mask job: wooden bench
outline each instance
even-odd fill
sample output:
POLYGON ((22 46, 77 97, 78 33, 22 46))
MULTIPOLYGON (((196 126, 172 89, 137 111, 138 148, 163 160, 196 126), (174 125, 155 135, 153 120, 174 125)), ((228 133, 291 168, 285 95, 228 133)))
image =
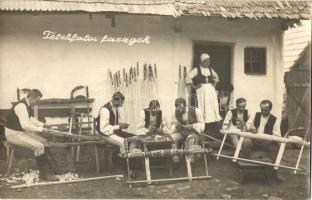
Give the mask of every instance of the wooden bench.
MULTIPOLYGON (((77 142, 57 143, 53 143, 53 142, 48 144, 48 147, 55 148, 65 148, 66 150, 69 167, 70 169, 73 168, 74 164, 72 149, 71 147, 83 145, 94 145, 95 162, 96 168, 96 173, 99 174, 100 170, 100 166, 98 150, 98 145, 104 145, 104 160, 107 161, 108 167, 106 167, 110 170, 111 170, 112 164, 112 156, 114 147, 110 144, 106 144, 106 141, 80 141, 82 142, 77 142)), ((10 174, 15 157, 16 145, 11 144, 5 140, 4 144, 6 148, 7 158, 7 167, 6 174, 8 175, 10 174)))

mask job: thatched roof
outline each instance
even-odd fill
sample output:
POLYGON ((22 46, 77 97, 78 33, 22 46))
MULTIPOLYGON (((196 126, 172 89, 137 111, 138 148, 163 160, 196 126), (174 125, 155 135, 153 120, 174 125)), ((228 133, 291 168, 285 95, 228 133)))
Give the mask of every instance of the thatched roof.
POLYGON ((217 16, 227 18, 251 18, 255 19, 268 18, 296 19, 312 19, 312 1, 293 1, 277 0, 273 1, 257 0, 183 0, 0 0, 0 10, 5 11, 16 11, 49 12, 72 12, 77 11, 92 12, 111 12, 137 14, 167 15, 176 17, 184 15, 201 16, 217 16))

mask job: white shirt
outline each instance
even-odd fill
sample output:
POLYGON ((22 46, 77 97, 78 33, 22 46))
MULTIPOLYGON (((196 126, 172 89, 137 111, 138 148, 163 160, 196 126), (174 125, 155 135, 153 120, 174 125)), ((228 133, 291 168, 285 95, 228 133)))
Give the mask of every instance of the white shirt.
MULTIPOLYGON (((32 117, 29 117, 26 105, 22 103, 20 103, 16 105, 14 109, 15 113, 16 114, 18 118, 22 128, 26 131, 38 132, 42 132, 44 123, 43 123, 32 117)), ((28 107, 29 105, 29 101, 25 97, 28 107)))
MULTIPOLYGON (((223 122, 223 128, 224 130, 229 128, 227 127, 230 127, 230 129, 235 127, 232 122, 232 110, 228 110, 226 114, 225 118, 223 122)), ((237 109, 237 119, 242 120, 240 121, 244 121, 244 117, 243 112, 239 112, 237 109)), ((251 118, 250 117, 250 116, 248 113, 247 119, 251 118)))
MULTIPOLYGON (((192 83, 192 79, 196 76, 197 76, 198 72, 198 68, 196 67, 187 75, 186 79, 186 83, 192 83)), ((210 72, 209 68, 205 68, 200 66, 201 71, 202 75, 207 76, 211 75, 210 72)), ((215 83, 219 82, 219 78, 217 73, 211 68, 212 74, 212 75, 214 78, 214 83, 215 83)))
MULTIPOLYGON (((193 129, 194 129, 199 133, 203 132, 205 127, 205 123, 203 118, 198 109, 195 109, 195 111, 197 122, 193 124, 192 125, 193 129)), ((172 133, 177 132, 179 131, 176 129, 176 125, 179 123, 176 117, 175 112, 172 117, 171 125, 172 127, 172 133)), ((188 106, 185 112, 182 116, 182 119, 185 121, 189 120, 188 119, 188 111, 189 113, 188 106)))
MULTIPOLYGON (((139 119, 138 121, 136 134, 139 135, 144 135, 150 131, 146 128, 145 127, 145 110, 141 110, 140 112, 139 119)), ((162 118, 160 127, 161 127, 163 133, 170 134, 171 131, 170 130, 168 126, 169 123, 168 122, 162 111, 162 118)), ((153 118, 153 117, 150 113, 150 123, 152 122, 153 118)))
MULTIPOLYGON (((257 131, 258 134, 264 134, 264 130, 265 126, 267 123, 270 115, 266 116, 266 117, 262 115, 261 115, 260 119, 260 123, 258 128, 257 131)), ((272 132, 274 134, 272 135, 281 136, 279 122, 278 124, 278 120, 277 119, 274 125, 273 128, 272 132)), ((254 116, 250 118, 249 119, 247 122, 247 130, 252 129, 250 128, 255 128, 254 123, 256 115, 255 113, 254 116)))
MULTIPOLYGON (((99 114, 100 118, 100 131, 104 134, 108 136, 113 134, 114 132, 114 130, 120 129, 119 125, 111 125, 109 122, 110 113, 108 109, 104 107, 102 107, 99 114)), ((114 115, 116 116, 117 111, 118 113, 118 118, 120 121, 121 117, 120 112, 118 112, 118 108, 114 108, 110 102, 114 115)))
POLYGON ((221 108, 219 109, 223 109, 227 111, 228 110, 234 109, 234 97, 232 92, 231 95, 223 96, 219 97, 220 101, 220 106, 221 108))

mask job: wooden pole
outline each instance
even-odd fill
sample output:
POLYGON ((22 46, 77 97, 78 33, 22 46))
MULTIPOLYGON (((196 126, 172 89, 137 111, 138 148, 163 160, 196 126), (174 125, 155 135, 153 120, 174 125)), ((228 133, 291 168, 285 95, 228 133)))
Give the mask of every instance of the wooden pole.
POLYGON ((140 110, 142 107, 142 103, 141 88, 142 82, 140 78, 139 65, 138 61, 137 64, 137 69, 136 67, 137 72, 137 76, 138 92, 138 100, 137 115, 137 119, 139 119, 140 111, 140 110))
MULTIPOLYGON (((79 125, 79 135, 82 135, 82 124, 83 116, 81 113, 79 121, 80 122, 79 125)), ((77 146, 76 158, 76 162, 80 161, 79 160, 80 154, 80 145, 77 146)), ((81 139, 78 139, 79 142, 81 139)))
POLYGON ((178 97, 181 97, 181 65, 179 65, 178 81, 178 97))
POLYGON ((274 169, 278 169, 278 167, 277 167, 280 163, 286 146, 286 143, 281 143, 279 149, 275 163, 276 167, 274 167, 274 169))
POLYGON ((154 72, 156 87, 156 97, 158 100, 158 83, 157 78, 158 80, 157 73, 157 68, 155 63, 154 66, 154 72))
POLYGON ((126 111, 125 112, 125 118, 127 123, 129 122, 128 113, 128 109, 126 109, 126 107, 128 106, 129 102, 129 84, 128 79, 128 75, 126 72, 125 76, 126 86, 126 102, 125 100, 126 105, 123 107, 125 107, 126 111))
POLYGON ((191 181, 192 181, 192 170, 190 160, 190 156, 189 155, 185 155, 185 159, 187 168, 188 180, 191 181))
POLYGON ((294 140, 290 138, 288 138, 272 135, 257 133, 246 132, 233 130, 221 130, 219 131, 223 134, 235 134, 233 135, 243 136, 249 138, 265 140, 269 141, 273 141, 281 143, 293 143, 302 145, 309 146, 309 142, 308 144, 303 138, 300 142, 299 140, 294 140))
POLYGON ((144 105, 145 103, 144 107, 147 107, 148 105, 148 92, 147 94, 148 89, 148 85, 147 85, 148 83, 147 78, 148 80, 147 73, 147 64, 144 64, 144 105))
POLYGON ((302 145, 300 151, 297 161, 294 172, 294 174, 296 174, 298 169, 299 165, 302 155, 304 147, 304 145, 302 145))
MULTIPOLYGON (((149 182, 153 183, 154 182, 159 182, 172 181, 176 181, 189 180, 189 177, 180 177, 178 178, 172 178, 162 179, 158 179, 150 180, 149 182)), ((131 184, 142 183, 146 183, 149 181, 145 180, 140 180, 136 181, 128 181, 125 183, 131 184)), ((196 177, 192 177, 193 180, 205 179, 209 179, 213 177, 209 176, 198 176, 196 177)))
POLYGON ((112 73, 110 70, 109 72, 111 84, 110 85, 110 90, 107 96, 108 97, 110 97, 114 91, 113 92, 114 88, 114 82, 113 78, 112 73))
MULTIPOLYGON (((75 139, 90 140, 104 140, 102 139, 104 138, 99 135, 79 135, 66 132, 55 130, 51 130, 50 133, 46 133, 51 135, 53 136, 66 137, 75 139)), ((41 132, 40 134, 42 134, 41 132)))
POLYGON ((18 87, 17 89, 17 101, 21 100, 20 99, 20 91, 18 87))
POLYGON ((243 143, 244 137, 245 136, 241 136, 238 142, 234 156, 233 161, 236 162, 236 160, 238 157, 243 143))
POLYGON ((18 185, 14 186, 12 186, 10 187, 14 189, 25 188, 41 186, 54 185, 63 184, 76 183, 90 181, 106 179, 111 178, 122 178, 125 176, 121 175, 113 175, 109 176, 95 177, 90 178, 78 179, 79 180, 64 181, 48 182, 44 182, 40 183, 27 185, 27 184, 18 185))
MULTIPOLYGON (((132 119, 131 116, 133 105, 133 90, 132 92, 133 83, 131 82, 133 82, 132 78, 133 80, 133 76, 132 65, 129 70, 129 80, 128 78, 129 82, 128 81, 129 85, 129 101, 128 101, 129 103, 127 108, 128 118, 130 120, 132 119)), ((129 121, 128 123, 132 124, 130 123, 133 123, 129 121)))
POLYGON ((219 155, 221 155, 221 152, 225 143, 225 142, 227 135, 225 134, 222 141, 220 148, 218 153, 217 160, 219 159, 219 155))
MULTIPOLYGON (((223 141, 217 139, 211 136, 204 134, 202 135, 208 138, 218 142, 223 143, 223 141)), ((232 148, 236 148, 235 147, 227 143, 224 143, 224 145, 232 148)))
POLYGON ((134 87, 133 85, 134 89, 134 124, 136 124, 137 120, 137 112, 138 112, 137 108, 138 104, 137 89, 137 82, 138 84, 137 78, 137 74, 135 66, 133 69, 133 75, 134 81, 133 83, 134 87))

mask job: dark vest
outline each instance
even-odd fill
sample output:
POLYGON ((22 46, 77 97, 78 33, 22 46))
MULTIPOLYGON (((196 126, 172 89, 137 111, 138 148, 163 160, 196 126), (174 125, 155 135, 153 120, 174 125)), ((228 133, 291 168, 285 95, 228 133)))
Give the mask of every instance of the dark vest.
POLYGON ((179 122, 184 125, 188 124, 192 124, 197 123, 196 112, 196 108, 192 107, 189 107, 188 114, 188 121, 184 121, 182 118, 182 115, 177 115, 177 113, 175 113, 176 118, 178 121, 179 122))
MULTIPOLYGON (((233 109, 231 110, 232 112, 232 123, 235 127, 237 124, 237 118, 238 114, 237 109, 233 109)), ((248 119, 248 110, 244 110, 243 113, 243 119, 244 123, 246 123, 248 119)))
MULTIPOLYGON (((99 112, 100 114, 100 111, 101 111, 103 107, 104 108, 108 109, 110 115, 109 118, 109 124, 115 126, 113 125, 117 125, 119 124, 118 119, 119 121, 118 110, 116 113, 116 117, 113 111, 113 109, 111 105, 110 106, 110 102, 107 103, 103 106, 102 106, 99 112)), ((96 120, 96 127, 95 127, 98 132, 99 133, 103 133, 100 130, 101 125, 100 124, 100 119, 99 113, 97 117, 96 120)))
POLYGON ((208 68, 210 72, 211 75, 210 75, 207 77, 202 74, 201 69, 199 66, 197 69, 197 76, 195 76, 192 80, 192 81, 195 86, 201 84, 209 83, 213 83, 212 69, 210 67, 208 68), (208 82, 207 80, 208 78, 208 82))
MULTIPOLYGON (((269 118, 265 126, 264 131, 265 134, 271 134, 272 136, 273 132, 273 128, 277 118, 271 114, 270 114, 269 118)), ((254 122, 254 126, 255 126, 257 130, 260 124, 261 114, 260 112, 257 112, 255 118, 254 122)))
POLYGON ((23 98, 23 99, 19 101, 15 104, 12 107, 7 115, 6 122, 6 123, 5 127, 12 130, 19 131, 24 131, 24 130, 21 125, 17 115, 16 114, 14 110, 14 109, 17 105, 21 103, 25 105, 26 106, 29 118, 31 117, 31 108, 27 103, 25 98, 23 98))
MULTIPOLYGON (((148 109, 144 109, 145 115, 145 128, 149 128, 150 120, 150 111, 148 109)), ((155 128, 160 128, 161 123, 162 119, 162 111, 158 111, 157 114, 156 119, 157 123, 157 127, 155 128)))

